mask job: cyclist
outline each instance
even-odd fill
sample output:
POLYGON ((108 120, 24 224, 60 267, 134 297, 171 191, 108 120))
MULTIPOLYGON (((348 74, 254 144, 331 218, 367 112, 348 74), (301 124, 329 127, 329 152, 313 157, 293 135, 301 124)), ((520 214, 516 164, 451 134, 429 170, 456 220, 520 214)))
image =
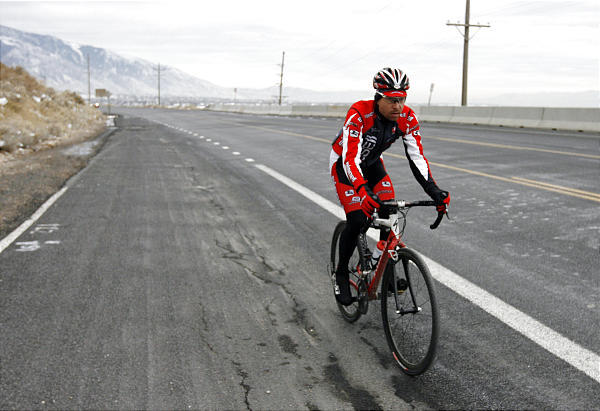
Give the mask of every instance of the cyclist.
MULTIPOLYGON (((361 230, 381 201, 395 199, 394 189, 390 178, 385 169, 381 154, 396 141, 401 138, 404 145, 406 156, 413 174, 424 190, 436 203, 438 211, 445 211, 450 202, 450 194, 438 187, 432 176, 428 162, 423 153, 418 121, 413 110, 409 107, 404 105, 409 87, 409 79, 400 69, 384 68, 374 75, 373 84, 375 95, 373 100, 359 101, 350 106, 343 126, 333 142, 330 157, 330 171, 334 181, 338 197, 346 214, 347 224, 345 229, 341 234, 339 244, 339 262, 336 272, 335 297, 342 305, 351 305, 355 300, 350 293, 348 264, 361 230)), ((381 231, 381 239, 387 239, 387 233, 381 231)), ((380 215, 386 219, 385 210, 380 209, 380 215)))

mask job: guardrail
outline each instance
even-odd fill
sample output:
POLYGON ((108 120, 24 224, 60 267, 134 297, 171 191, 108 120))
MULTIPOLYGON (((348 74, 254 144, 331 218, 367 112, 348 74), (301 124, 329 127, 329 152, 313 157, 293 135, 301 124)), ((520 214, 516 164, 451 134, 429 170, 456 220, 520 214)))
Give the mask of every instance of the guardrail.
MULTIPOLYGON (((421 121, 503 126, 510 127, 526 127, 548 129, 600 132, 600 108, 556 108, 534 107, 476 107, 432 106, 411 106, 421 121)), ((349 107, 344 105, 275 105, 263 104, 259 105, 241 104, 212 104, 206 107, 207 110, 270 115, 330 117, 343 118, 349 107)))

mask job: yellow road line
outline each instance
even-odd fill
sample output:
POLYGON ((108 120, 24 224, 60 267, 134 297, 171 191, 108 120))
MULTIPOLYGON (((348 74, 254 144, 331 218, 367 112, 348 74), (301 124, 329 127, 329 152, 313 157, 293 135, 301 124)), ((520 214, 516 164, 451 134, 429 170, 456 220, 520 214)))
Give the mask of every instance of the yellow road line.
POLYGON ((600 199, 600 194, 592 192, 576 189, 571 188, 553 184, 541 182, 539 181, 527 179, 520 177, 512 177, 513 179, 525 182, 542 185, 546 187, 554 188, 575 193, 596 197, 600 199))
POLYGON ((333 135, 331 139, 326 139, 318 137, 302 134, 287 131, 274 129, 266 127, 257 126, 244 124, 243 126, 246 127, 250 127, 258 129, 267 130, 272 132, 285 134, 297 136, 313 140, 328 143, 332 144, 333 140, 333 135))
MULTIPOLYGON (((486 173, 443 164, 429 161, 430 164, 439 167, 453 170, 489 178, 511 183, 513 183, 554 192, 579 198, 600 202, 600 194, 573 189, 540 182, 533 180, 522 179, 518 177, 513 177, 509 178, 486 173)), ((391 153, 385 153, 385 156, 391 156, 403 159, 407 157, 391 153)))
MULTIPOLYGON (((472 170, 429 161, 429 164, 439 167, 502 181, 540 189, 597 202, 600 202, 600 194, 570 188, 517 177, 513 177, 509 178, 472 170)), ((269 128, 267 127, 243 125, 246 127, 251 127, 268 131, 302 137, 305 138, 330 144, 332 140, 322 138, 303 134, 269 128)), ((405 159, 405 156, 386 152, 383 156, 388 156, 405 159)), ((507 148, 515 148, 511 146, 496 145, 489 143, 479 143, 484 145, 507 148)), ((526 148, 524 147, 520 149, 526 149, 538 151, 551 151, 549 150, 526 148)), ((600 156, 594 156, 590 155, 587 157, 600 158, 600 156)), ((562 152, 555 152, 561 154, 569 154, 562 152)), ((580 155, 576 153, 570 153, 574 155, 580 155)), ((450 141, 453 139, 445 139, 450 141)), ((475 142, 470 142, 476 144, 475 142)))
POLYGON ((493 143, 480 142, 460 139, 437 137, 432 136, 428 136, 425 138, 459 143, 476 145, 499 148, 517 150, 544 152, 548 153, 564 155, 576 156, 596 159, 600 159, 600 155, 587 154, 562 151, 529 147, 509 145, 493 143))

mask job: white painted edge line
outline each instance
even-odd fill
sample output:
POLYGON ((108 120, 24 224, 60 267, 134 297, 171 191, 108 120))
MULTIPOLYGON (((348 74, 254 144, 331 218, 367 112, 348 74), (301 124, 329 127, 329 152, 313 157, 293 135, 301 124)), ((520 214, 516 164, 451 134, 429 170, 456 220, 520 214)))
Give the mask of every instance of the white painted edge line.
POLYGON ((0 253, 1 253, 40 218, 68 189, 68 186, 64 186, 64 187, 54 194, 45 202, 32 214, 30 218, 25 221, 18 227, 10 233, 10 234, 0 241, 0 253))
MULTIPOLYGON (((434 278, 448 288, 487 312, 551 353, 586 374, 600 384, 600 356, 565 337, 514 307, 508 304, 481 288, 427 257, 423 256, 434 278)), ((257 168, 301 194, 341 220, 346 218, 342 208, 309 189, 272 169, 261 164, 255 164, 257 168)), ((371 229, 368 234, 372 238, 378 241, 378 233, 371 229)))

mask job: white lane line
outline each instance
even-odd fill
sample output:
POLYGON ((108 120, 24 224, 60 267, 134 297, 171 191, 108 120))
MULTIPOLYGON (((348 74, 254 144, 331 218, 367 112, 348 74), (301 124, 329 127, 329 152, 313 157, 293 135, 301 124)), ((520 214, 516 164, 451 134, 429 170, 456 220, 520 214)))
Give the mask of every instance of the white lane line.
MULTIPOLYGON (((431 271, 432 276, 447 287, 520 333, 554 355, 586 374, 600 384, 600 356, 565 337, 514 307, 508 304, 481 288, 427 257, 423 256, 431 271)), ((256 164, 257 168, 291 188, 331 213, 340 219, 346 219, 342 208, 296 182, 264 165, 256 164)), ((373 239, 378 240, 379 236, 375 231, 370 230, 368 234, 373 239)))
POLYGON ((231 147, 227 146, 223 146, 221 147, 225 150, 227 150, 231 147))
POLYGON ((44 213, 50 207, 64 194, 67 190, 69 186, 65 186, 53 195, 36 210, 31 217, 24 222, 6 237, 0 241, 0 253, 1 253, 24 232, 40 218, 44 213))
POLYGON ((212 144, 216 145, 220 145, 220 143, 219 142, 215 142, 212 144))
POLYGON ((231 153, 234 155, 237 156, 241 154, 240 152, 235 151, 231 153))
POLYGON ((251 158, 246 158, 245 161, 248 162, 254 162, 255 160, 251 158))

